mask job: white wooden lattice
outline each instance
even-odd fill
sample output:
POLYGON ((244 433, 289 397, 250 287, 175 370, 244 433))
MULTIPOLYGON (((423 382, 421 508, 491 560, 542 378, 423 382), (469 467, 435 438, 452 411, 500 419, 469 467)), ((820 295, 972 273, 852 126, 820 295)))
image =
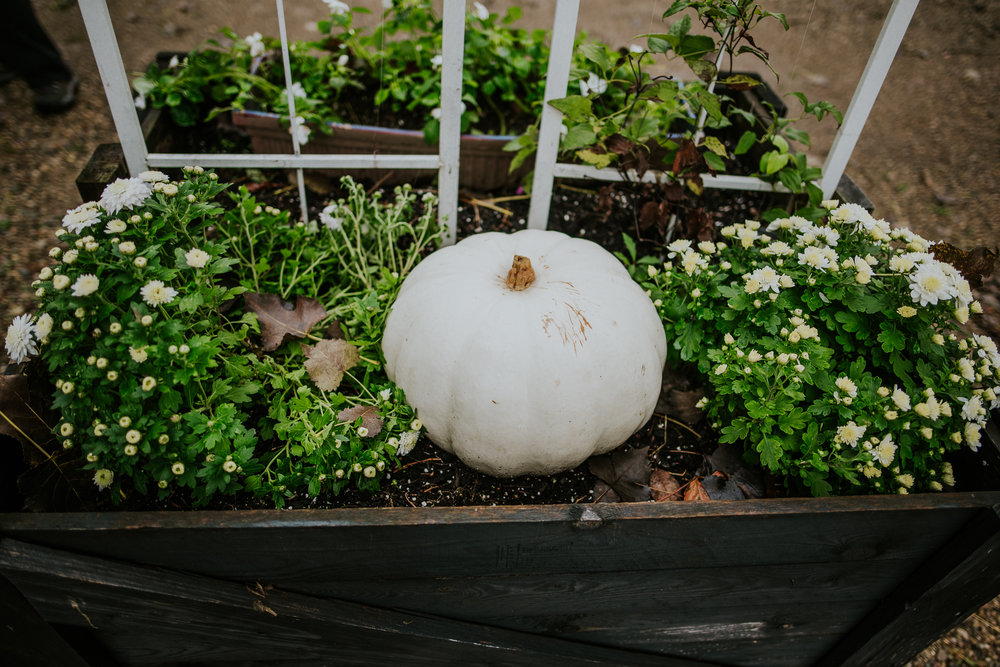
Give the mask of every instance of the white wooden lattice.
MULTIPOLYGON (((301 154, 297 133, 285 27, 283 0, 276 0, 293 140, 293 154, 259 154, 255 155, 149 153, 135 110, 106 0, 80 0, 80 6, 130 174, 136 174, 148 168, 169 168, 195 164, 208 167, 296 168, 304 217, 306 208, 302 168, 383 169, 439 169, 439 217, 448 229, 447 243, 456 239, 465 0, 444 0, 443 22, 441 128, 438 155, 361 155, 301 154)), ((824 165, 821 188, 828 199, 836 189, 915 10, 920 0, 894 0, 824 165)), ((563 114, 548 104, 543 105, 528 227, 546 227, 554 178, 587 178, 605 181, 624 180, 616 170, 556 162, 563 114)), ((566 95, 580 0, 557 0, 545 93, 546 102, 566 95)), ((750 177, 702 174, 705 187, 757 191, 784 190, 780 184, 775 185, 750 177)), ((649 171, 641 179, 647 182, 665 179, 663 172, 649 171)))
POLYGON ((288 42, 285 28, 283 0, 275 0, 278 15, 286 88, 292 125, 293 153, 245 155, 193 153, 150 153, 141 130, 106 0, 80 0, 79 4, 129 170, 132 176, 150 168, 169 168, 190 165, 223 168, 232 167, 293 168, 297 171, 303 214, 307 210, 301 169, 309 168, 372 169, 437 169, 439 173, 439 218, 447 229, 446 242, 453 243, 456 237, 461 109, 461 93, 465 16, 465 0, 444 0, 443 20, 441 118, 439 147, 437 155, 376 154, 368 155, 302 154, 295 130, 297 126, 288 57, 288 42))
MULTIPOLYGON (((539 148, 536 159, 528 227, 545 228, 548 217, 553 178, 586 178, 605 181, 625 180, 615 169, 598 169, 592 166, 557 162, 557 151, 563 115, 546 102, 566 96, 572 51, 580 0, 557 0, 545 95, 546 103, 539 132, 539 148)), ((911 19, 919 0, 894 0, 844 119, 825 162, 821 187, 825 198, 830 198, 836 189, 911 19)), ((757 178, 727 175, 713 176, 707 173, 702 175, 704 187, 756 191, 788 191, 781 185, 768 183, 757 178)), ((641 179, 646 182, 662 181, 666 176, 663 172, 649 171, 641 179)), ((704 125, 704 112, 699 120, 699 127, 704 125)))

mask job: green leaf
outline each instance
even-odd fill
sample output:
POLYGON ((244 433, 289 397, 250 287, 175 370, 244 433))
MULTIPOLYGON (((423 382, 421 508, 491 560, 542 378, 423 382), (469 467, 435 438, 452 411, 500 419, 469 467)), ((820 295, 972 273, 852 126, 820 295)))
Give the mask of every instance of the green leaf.
POLYGON ((633 263, 636 260, 637 252, 636 244, 632 238, 626 234, 622 233, 622 238, 627 252, 633 263))
POLYGON ((784 153, 788 153, 790 148, 786 139, 780 135, 774 135, 771 139, 771 143, 777 148, 779 152, 784 153))
POLYGON ((595 153, 593 150, 585 149, 576 152, 577 157, 588 164, 590 164, 600 169, 608 167, 612 162, 614 157, 614 153, 595 153))
POLYGON ((725 161, 717 155, 713 153, 705 153, 703 156, 707 164, 713 171, 720 172, 724 172, 726 168, 725 161))
POLYGON ((760 168, 763 173, 767 175, 772 175, 783 169, 788 162, 790 156, 786 153, 780 153, 776 151, 769 151, 762 156, 760 162, 760 168))
POLYGON ((589 98, 579 95, 572 95, 559 99, 551 100, 549 104, 563 113, 568 121, 575 123, 583 122, 593 117, 592 105, 589 98))
POLYGON ((597 140, 597 136, 592 127, 589 123, 580 123, 569 128, 568 132, 564 138, 561 146, 561 150, 566 151, 574 150, 595 144, 597 140))
POLYGON ((763 435, 760 441, 756 444, 755 449, 761 454, 761 463, 774 472, 780 470, 780 460, 783 453, 782 440, 763 435))
POLYGON ((883 351, 887 353, 904 350, 906 346, 906 339, 905 334, 901 331, 892 323, 883 323, 881 327, 882 331, 877 338, 882 344, 883 351))
POLYGON ((588 43, 580 46, 578 50, 583 57, 598 65, 604 71, 611 69, 613 64, 606 47, 602 44, 598 43, 588 43))
POLYGON ((729 157, 727 151, 723 143, 715 136, 706 136, 703 141, 702 145, 715 154, 724 159, 729 157))
POLYGON ((734 151, 734 155, 742 155, 752 148, 756 141, 756 136, 752 131, 748 130, 742 134, 734 151))

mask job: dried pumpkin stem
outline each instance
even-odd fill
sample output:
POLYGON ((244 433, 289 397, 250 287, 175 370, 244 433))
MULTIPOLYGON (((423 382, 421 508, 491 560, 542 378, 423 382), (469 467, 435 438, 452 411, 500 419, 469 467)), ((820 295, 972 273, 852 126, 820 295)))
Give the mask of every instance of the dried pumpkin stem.
POLYGON ((506 280, 507 287, 515 291, 520 291, 529 287, 535 279, 535 274, 529 258, 518 255, 514 255, 512 266, 507 275, 506 280))

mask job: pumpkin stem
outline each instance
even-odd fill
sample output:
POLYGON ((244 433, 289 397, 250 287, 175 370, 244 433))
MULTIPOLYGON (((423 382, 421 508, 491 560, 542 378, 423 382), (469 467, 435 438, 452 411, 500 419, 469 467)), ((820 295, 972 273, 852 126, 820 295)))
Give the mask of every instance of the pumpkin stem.
POLYGON ((520 291, 529 287, 535 279, 535 274, 529 258, 518 255, 514 255, 512 266, 507 275, 506 284, 509 288, 515 291, 520 291))

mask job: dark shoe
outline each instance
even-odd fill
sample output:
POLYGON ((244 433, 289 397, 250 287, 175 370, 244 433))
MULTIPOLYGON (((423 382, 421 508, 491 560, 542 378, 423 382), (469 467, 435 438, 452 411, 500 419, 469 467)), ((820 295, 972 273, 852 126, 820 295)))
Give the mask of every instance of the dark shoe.
POLYGON ((0 64, 0 86, 3 86, 17 78, 17 74, 13 71, 4 66, 5 65, 0 64))
POLYGON ((52 82, 34 90, 34 105, 37 110, 44 113, 56 113, 69 109, 75 102, 79 81, 74 75, 70 80, 52 82))

